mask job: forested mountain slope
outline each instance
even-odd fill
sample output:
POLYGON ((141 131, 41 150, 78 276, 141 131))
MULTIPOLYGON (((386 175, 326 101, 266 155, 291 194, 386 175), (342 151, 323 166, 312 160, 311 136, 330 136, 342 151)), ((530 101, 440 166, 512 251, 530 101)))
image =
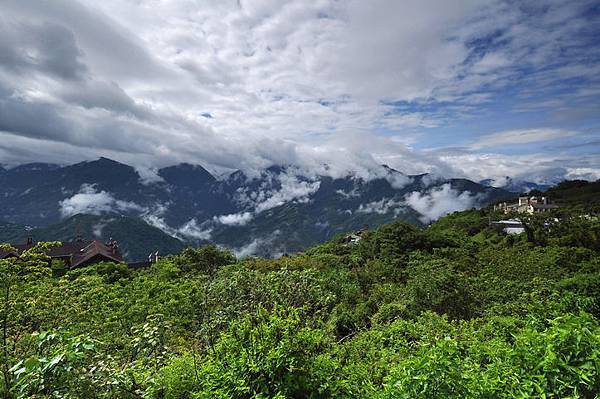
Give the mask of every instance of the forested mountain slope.
MULTIPOLYGON (((515 195, 509 192, 463 179, 442 178, 426 174, 410 176, 382 165, 362 174, 351 172, 343 176, 316 175, 292 166, 272 166, 251 175, 238 171, 218 179, 199 165, 181 164, 145 172, 106 158, 65 166, 46 164, 29 164, 1 171, 0 176, 2 220, 20 225, 61 231, 66 226, 76 227, 68 219, 76 215, 90 215, 121 220, 122 231, 113 230, 113 235, 124 237, 130 247, 132 241, 147 241, 141 236, 153 230, 142 222, 159 229, 173 238, 164 240, 175 245, 145 247, 136 252, 147 252, 177 247, 174 239, 195 245, 212 242, 233 249, 239 254, 276 256, 283 253, 296 252, 325 241, 337 234, 361 228, 367 223, 372 228, 399 218, 417 225, 427 224, 450 211, 484 206, 515 195)), ((78 234, 77 229, 53 238, 60 239, 78 234)), ((92 225, 86 223, 82 233, 90 233, 92 225)), ((52 239, 43 234, 33 239, 52 239)))
POLYGON ((595 182, 591 182, 580 180, 574 180, 572 181, 565 181, 545 191, 545 194, 558 204, 567 205, 573 205, 578 204, 593 208, 597 211, 600 207, 600 180, 595 182))

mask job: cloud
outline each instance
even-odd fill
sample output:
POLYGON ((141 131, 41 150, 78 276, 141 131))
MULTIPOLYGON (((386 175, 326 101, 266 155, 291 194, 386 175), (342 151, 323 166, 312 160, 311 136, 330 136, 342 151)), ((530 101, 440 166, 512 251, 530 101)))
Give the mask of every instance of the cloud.
POLYGON ((424 223, 428 223, 454 211, 459 211, 471 208, 477 206, 480 200, 480 195, 475 195, 467 191, 460 193, 452 188, 450 184, 445 184, 439 187, 433 188, 424 193, 416 191, 405 195, 405 203, 421 214, 420 220, 424 223))
POLYGON ((74 33, 62 25, 51 22, 35 22, 19 20, 15 21, 0 19, 0 61, 3 67, 18 74, 34 73, 36 72, 49 75, 60 79, 73 80, 81 79, 87 72, 87 68, 81 60, 82 53, 76 42, 74 33))
POLYGON ((164 204, 158 203, 151 208, 146 209, 141 213, 140 217, 148 224, 161 230, 167 234, 182 241, 185 241, 190 239, 203 240, 210 240, 212 233, 212 228, 208 227, 203 227, 203 224, 198 222, 194 217, 178 227, 171 226, 165 221, 164 214, 168 211, 169 203, 164 204))
POLYGON ((140 166, 136 166, 135 169, 140 178, 140 182, 143 184, 148 185, 155 183, 164 182, 164 180, 158 173, 158 168, 140 166))
POLYGON ((92 226, 93 232, 94 237, 98 238, 102 238, 102 233, 105 226, 106 228, 106 223, 98 223, 92 226))
POLYGON ((596 181, 600 179, 600 170, 593 168, 573 168, 568 170, 565 176, 568 179, 574 180, 577 179, 592 181, 596 181))
POLYGON ((263 253, 268 253, 273 254, 273 250, 272 245, 274 240, 281 234, 281 230, 275 230, 274 232, 263 238, 256 238, 251 241, 247 244, 233 250, 235 255, 238 259, 263 253))
POLYGON ((144 221, 148 224, 159 229, 165 233, 173 237, 177 238, 181 238, 179 231, 175 228, 169 226, 164 219, 160 214, 152 213, 145 213, 141 215, 141 216, 144 221))
POLYGON ((197 223, 196 219, 192 219, 187 222, 179 228, 177 232, 181 235, 185 237, 189 237, 202 240, 210 240, 212 231, 210 228, 206 229, 202 229, 197 223))
POLYGON ((360 195, 360 194, 356 188, 355 186, 351 191, 347 192, 346 192, 343 190, 336 190, 335 192, 339 195, 345 199, 349 199, 357 197, 361 196, 360 195))
POLYGON ((234 250, 234 252, 235 256, 239 259, 254 255, 258 253, 258 249, 261 244, 263 244, 263 240, 258 239, 254 239, 249 243, 245 245, 234 250))
MULTIPOLYGON (((326 70, 328 77, 334 81, 340 81, 343 90, 353 94, 356 98, 377 100, 386 99, 399 99, 409 101, 432 96, 436 87, 442 85, 454 76, 456 68, 468 57, 468 50, 464 43, 457 40, 448 40, 446 33, 455 24, 459 23, 464 17, 478 8, 478 3, 469 1, 446 1, 441 3, 432 1, 410 1, 400 2, 376 0, 366 3, 358 1, 350 3, 345 11, 348 22, 340 27, 340 35, 344 35, 346 39, 339 50, 324 46, 323 51, 328 50, 332 59, 326 70)), ((480 5, 486 5, 484 0, 480 5)))
POLYGON ((240 212, 240 213, 216 216, 212 219, 219 223, 230 226, 242 226, 246 224, 254 218, 253 214, 249 212, 240 212))
POLYGON ((103 190, 99 192, 96 190, 95 185, 83 184, 80 189, 79 193, 76 194, 59 202, 59 206, 60 212, 63 217, 67 217, 79 214, 88 214, 99 215, 103 213, 119 211, 124 212, 142 212, 147 209, 133 202, 118 200, 114 198, 111 194, 103 190))
POLYGON ((114 82, 99 81, 88 79, 77 85, 63 86, 61 90, 57 91, 58 96, 67 103, 82 107, 89 110, 97 109, 112 112, 116 115, 132 116, 141 120, 153 118, 151 110, 144 106, 139 104, 126 93, 119 85, 114 82))
POLYGON ((388 173, 385 178, 390 183, 391 187, 398 190, 401 189, 407 185, 412 181, 409 177, 399 173, 388 173))
POLYGON ((400 214, 405 206, 404 202, 391 199, 387 199, 385 198, 378 201, 373 201, 369 203, 360 205, 356 212, 361 213, 369 213, 386 214, 392 212, 396 215, 400 214))
MULTIPOLYGON (((7 18, 12 17, 11 21, 20 21, 26 23, 60 26, 73 34, 86 62, 94 66, 90 68, 97 74, 110 74, 119 78, 144 80, 151 77, 156 78, 168 72, 161 67, 160 61, 153 57, 143 43, 139 41, 132 31, 124 28, 94 6, 91 7, 80 1, 60 0, 49 2, 34 0, 8 0, 3 3, 3 13, 7 18), (105 43, 112 43, 106 47, 105 43)), ((57 56, 58 62, 72 62, 68 57, 65 61, 59 52, 57 56)), ((19 29, 19 34, 24 30, 19 29)))
MULTIPOLYGON (((14 164, 34 160, 69 162, 105 156, 136 166, 158 167, 181 162, 197 163, 218 171, 241 169, 251 174, 274 164, 290 164, 334 177, 349 171, 371 179, 382 162, 408 174, 431 172, 447 175, 469 175, 460 163, 449 162, 427 149, 459 146, 484 157, 482 150, 511 141, 516 144, 541 143, 566 137, 559 132, 573 132, 571 145, 581 142, 583 128, 596 126, 600 69, 598 54, 598 18, 593 1, 552 2, 519 6, 499 0, 398 1, 390 0, 359 1, 273 2, 212 1, 202 4, 187 0, 177 2, 62 0, 5 0, 0 21, 0 155, 2 162, 14 164), (546 126, 545 133, 532 133, 530 126, 546 126), (506 133, 479 137, 491 128, 506 133)), ((561 156, 573 163, 578 150, 566 150, 561 156)), ((390 175, 391 183, 399 187, 406 183, 396 175, 390 175)), ((581 167, 600 170, 598 163, 581 167)))
POLYGON ((279 190, 269 192, 263 195, 264 200, 256 205, 255 210, 260 213, 264 211, 287 203, 292 201, 300 203, 304 203, 309 201, 309 195, 317 191, 320 186, 320 182, 308 182, 300 181, 296 176, 282 175, 280 177, 281 187, 279 190))
POLYGON ((569 155, 559 152, 552 154, 539 153, 512 155, 488 153, 479 154, 466 151, 449 151, 445 150, 437 153, 441 158, 455 169, 461 169, 465 176, 475 181, 479 181, 488 178, 499 181, 503 180, 508 176, 516 180, 528 181, 543 184, 554 184, 566 179, 587 179, 596 175, 600 166, 597 155, 593 152, 589 154, 583 153, 575 155, 569 155))
MULTIPOLYGON (((305 203, 310 200, 310 195, 314 193, 319 189, 321 181, 304 181, 297 173, 301 171, 286 171, 278 174, 268 172, 263 175, 266 179, 257 189, 247 189, 237 194, 236 200, 242 205, 248 207, 253 213, 259 213, 285 204, 290 202, 305 203)), ((235 219, 248 221, 251 216, 243 215, 229 218, 230 221, 235 219)))
POLYGON ((473 149, 479 149, 489 147, 522 144, 565 138, 577 135, 577 132, 568 131, 561 129, 525 129, 523 130, 515 130, 500 132, 483 136, 470 146, 473 149))

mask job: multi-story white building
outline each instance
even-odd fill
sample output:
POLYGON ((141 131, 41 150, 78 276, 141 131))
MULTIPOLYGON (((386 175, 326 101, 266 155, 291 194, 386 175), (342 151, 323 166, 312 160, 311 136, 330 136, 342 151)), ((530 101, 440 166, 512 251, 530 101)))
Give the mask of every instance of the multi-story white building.
POLYGON ((548 198, 546 197, 531 196, 531 197, 524 196, 518 198, 518 202, 513 204, 509 204, 505 202, 494 205, 494 210, 502 210, 506 214, 513 212, 522 213, 528 213, 532 214, 534 213, 543 212, 559 208, 559 206, 555 204, 549 203, 548 198))

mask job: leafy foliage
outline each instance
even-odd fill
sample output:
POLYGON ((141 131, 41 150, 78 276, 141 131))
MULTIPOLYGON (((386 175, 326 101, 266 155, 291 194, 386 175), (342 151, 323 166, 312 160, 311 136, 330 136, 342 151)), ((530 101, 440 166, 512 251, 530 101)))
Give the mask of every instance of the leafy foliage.
POLYGON ((131 270, 123 265, 104 263, 69 271, 49 262, 42 244, 19 257, 0 260, 3 303, 0 318, 3 330, 0 390, 6 398, 421 398, 595 398, 600 390, 600 261, 597 216, 588 210, 565 208, 525 220, 529 233, 505 237, 489 227, 494 213, 486 209, 451 214, 423 230, 399 221, 364 234, 360 242, 348 245, 340 236, 303 254, 272 259, 250 258, 239 261, 229 252, 213 246, 185 249, 180 255, 166 257, 146 270, 131 270))

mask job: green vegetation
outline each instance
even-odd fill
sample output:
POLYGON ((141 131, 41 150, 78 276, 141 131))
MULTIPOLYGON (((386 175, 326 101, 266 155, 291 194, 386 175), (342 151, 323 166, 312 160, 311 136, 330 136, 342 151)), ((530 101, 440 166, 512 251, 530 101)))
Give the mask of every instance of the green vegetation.
POLYGON ((532 195, 546 195, 553 201, 562 205, 580 205, 585 204, 585 207, 589 209, 593 209, 597 212, 600 211, 600 180, 593 182, 582 180, 572 180, 570 181, 564 181, 555 186, 550 188, 544 193, 537 191, 529 193, 532 195))
POLYGON ((559 213, 531 216, 525 222, 528 232, 517 236, 503 236, 489 227, 489 220, 499 216, 486 209, 454 213, 423 230, 399 221, 369 232, 355 245, 346 245, 342 236, 296 256, 271 260, 259 258, 235 259, 232 254, 212 246, 185 250, 180 255, 167 257, 145 270, 129 270, 124 265, 104 264, 64 272, 59 265, 49 265, 41 244, 17 258, 0 260, 1 313, 0 390, 5 398, 526 398, 596 398, 600 389, 600 220, 582 209, 560 209, 559 213))

